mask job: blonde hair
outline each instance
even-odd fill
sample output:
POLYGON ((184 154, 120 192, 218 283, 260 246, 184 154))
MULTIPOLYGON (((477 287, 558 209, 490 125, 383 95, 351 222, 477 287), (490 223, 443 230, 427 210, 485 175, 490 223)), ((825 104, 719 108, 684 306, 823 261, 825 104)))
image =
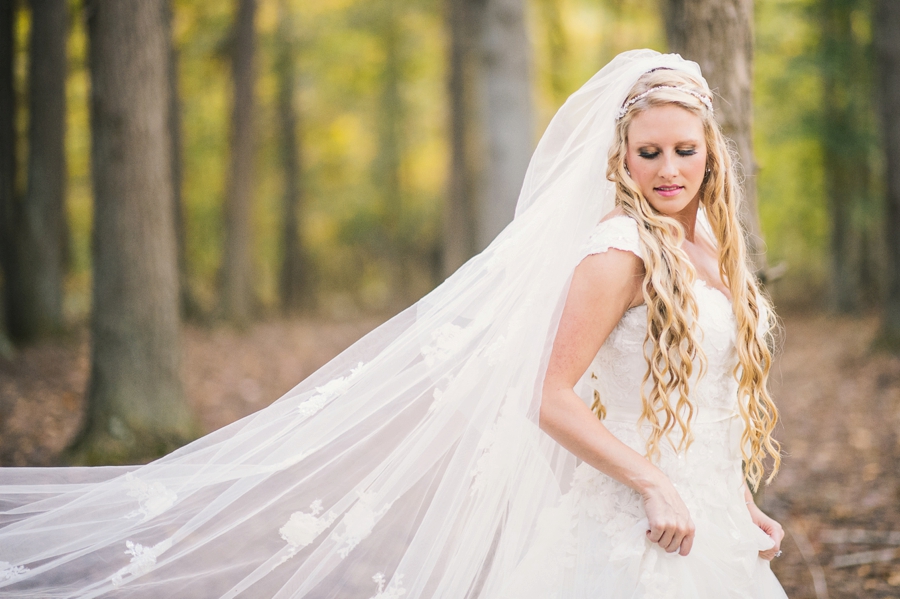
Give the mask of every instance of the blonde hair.
MULTIPOLYGON (((697 97, 712 95, 703 83, 686 72, 660 68, 643 75, 632 88, 626 101, 627 109, 616 125, 614 142, 610 150, 607 177, 616 184, 616 205, 637 221, 645 268, 642 290, 647 310, 647 341, 644 351, 648 366, 642 385, 643 412, 640 420, 649 424, 652 430, 647 442, 647 454, 651 459, 659 454, 659 441, 664 437, 670 441, 676 423, 682 434, 675 450, 688 449, 692 440, 690 425, 695 409, 689 398, 689 383, 696 360, 701 377, 707 363, 693 326, 699 312, 692 288, 697 273, 681 246, 685 233, 677 221, 654 210, 625 168, 628 128, 634 116, 654 106, 677 105, 702 119, 707 150, 707 173, 699 193, 719 250, 719 273, 732 295, 732 305, 737 324, 736 339, 738 362, 733 374, 738 382, 739 409, 745 424, 741 442, 745 477, 755 491, 765 473, 764 462, 769 455, 774 462, 767 483, 780 467, 780 445, 772 436, 779 414, 766 388, 772 359, 774 311, 762 292, 748 262, 742 229, 738 218, 741 195, 727 143, 709 108, 697 97), (668 86, 636 98, 658 86, 668 86), (764 321, 765 331, 759 334, 760 321, 764 321), (677 395, 674 407, 670 398, 677 395)), ((596 396, 593 409, 602 418, 603 406, 596 396)))

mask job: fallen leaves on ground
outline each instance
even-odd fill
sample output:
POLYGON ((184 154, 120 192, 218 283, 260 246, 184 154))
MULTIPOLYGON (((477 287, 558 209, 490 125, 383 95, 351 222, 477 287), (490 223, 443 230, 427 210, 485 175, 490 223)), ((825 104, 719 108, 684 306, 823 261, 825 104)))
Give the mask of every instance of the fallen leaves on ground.
MULTIPOLYGON (((884 549, 880 544, 850 542, 886 538, 877 534, 848 534, 846 542, 835 542, 835 530, 900 531, 900 357, 871 351, 871 342, 877 330, 877 319, 792 314, 785 317, 785 342, 772 373, 772 390, 782 414, 778 435, 784 446, 785 462, 777 479, 760 493, 759 504, 782 522, 789 532, 783 544, 784 555, 772 563, 791 599, 818 599, 812 573, 818 569, 828 586, 829 597, 900 597, 900 558, 841 568, 832 566, 851 554, 884 549)), ((341 323, 300 320, 276 320, 256 324, 244 333, 226 328, 185 327, 183 343, 185 393, 204 430, 210 431, 268 405, 376 325, 374 321, 341 323)), ((51 465, 80 425, 89 367, 88 336, 83 330, 67 339, 47 342, 22 350, 11 360, 0 358, 0 465, 51 465)))

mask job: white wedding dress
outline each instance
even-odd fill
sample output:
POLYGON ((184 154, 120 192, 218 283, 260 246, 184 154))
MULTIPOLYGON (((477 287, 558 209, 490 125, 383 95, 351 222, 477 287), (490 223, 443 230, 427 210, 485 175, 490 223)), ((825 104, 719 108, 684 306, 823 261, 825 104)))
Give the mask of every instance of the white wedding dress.
MULTIPOLYGON (((740 439, 744 424, 738 412, 734 318, 730 301, 719 291, 697 279, 694 286, 698 308, 702 348, 707 358, 706 374, 691 380, 690 397, 696 411, 690 427, 695 439, 687 452, 677 452, 663 440, 658 466, 666 473, 685 502, 696 526, 695 540, 689 556, 672 555, 646 538, 647 522, 640 495, 583 462, 576 468, 571 489, 556 506, 542 514, 536 541, 504 596, 511 598, 571 599, 636 598, 669 599, 786 598, 767 561, 758 557, 758 551, 772 547, 773 541, 752 522, 744 499, 740 439)), ((647 327, 647 308, 643 305, 628 310, 597 354, 583 380, 586 402, 597 391, 607 412, 603 424, 620 440, 643 455, 647 438, 638 423, 642 409, 640 385, 647 368, 643 350, 647 327)), ((585 256, 614 248, 641 255, 636 221, 621 215, 598 224, 584 248, 585 256)))

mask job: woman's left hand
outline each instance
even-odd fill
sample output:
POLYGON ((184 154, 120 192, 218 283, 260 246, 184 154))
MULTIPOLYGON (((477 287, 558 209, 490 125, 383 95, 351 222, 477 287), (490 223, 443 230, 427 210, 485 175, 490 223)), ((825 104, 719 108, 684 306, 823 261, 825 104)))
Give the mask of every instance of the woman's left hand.
POLYGON ((759 509, 752 501, 748 506, 753 523, 766 533, 775 542, 772 548, 759 552, 759 556, 763 559, 771 561, 780 551, 780 546, 785 533, 780 523, 771 518, 759 509))

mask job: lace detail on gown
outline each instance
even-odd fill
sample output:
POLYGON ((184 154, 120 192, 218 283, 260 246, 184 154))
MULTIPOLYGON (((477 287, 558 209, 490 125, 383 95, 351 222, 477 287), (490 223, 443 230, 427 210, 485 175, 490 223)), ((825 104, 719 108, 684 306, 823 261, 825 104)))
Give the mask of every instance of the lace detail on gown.
MULTIPOLYGON (((744 423, 738 412, 737 383, 732 374, 737 361, 735 346, 735 323, 730 301, 720 292, 699 280, 693 285, 699 309, 698 322, 700 341, 708 362, 703 378, 692 377, 690 398, 697 410, 691 426, 695 441, 687 451, 677 452, 671 444, 661 442, 657 465, 666 473, 689 508, 697 530, 693 549, 688 557, 669 554, 646 538, 647 521, 640 495, 583 462, 576 469, 571 488, 558 507, 544 513, 533 548, 520 566, 520 574, 502 597, 575 599, 632 597, 649 599, 742 598, 785 598, 784 593, 758 551, 771 547, 772 541, 751 520, 743 498, 740 441, 744 423)), ((647 307, 641 305, 627 311, 601 348, 584 377, 587 395, 598 393, 606 410, 604 425, 616 437, 643 456, 650 428, 638 424, 642 408, 641 385, 647 367, 643 351, 646 335, 647 307)), ((621 216, 599 223, 582 250, 583 257, 617 248, 641 256, 637 224, 631 217, 621 216)))
POLYGON ((622 215, 598 223, 585 243, 581 252, 583 257, 594 254, 599 254, 614 249, 632 252, 639 257, 643 258, 640 247, 639 234, 636 222, 630 217, 622 215))

